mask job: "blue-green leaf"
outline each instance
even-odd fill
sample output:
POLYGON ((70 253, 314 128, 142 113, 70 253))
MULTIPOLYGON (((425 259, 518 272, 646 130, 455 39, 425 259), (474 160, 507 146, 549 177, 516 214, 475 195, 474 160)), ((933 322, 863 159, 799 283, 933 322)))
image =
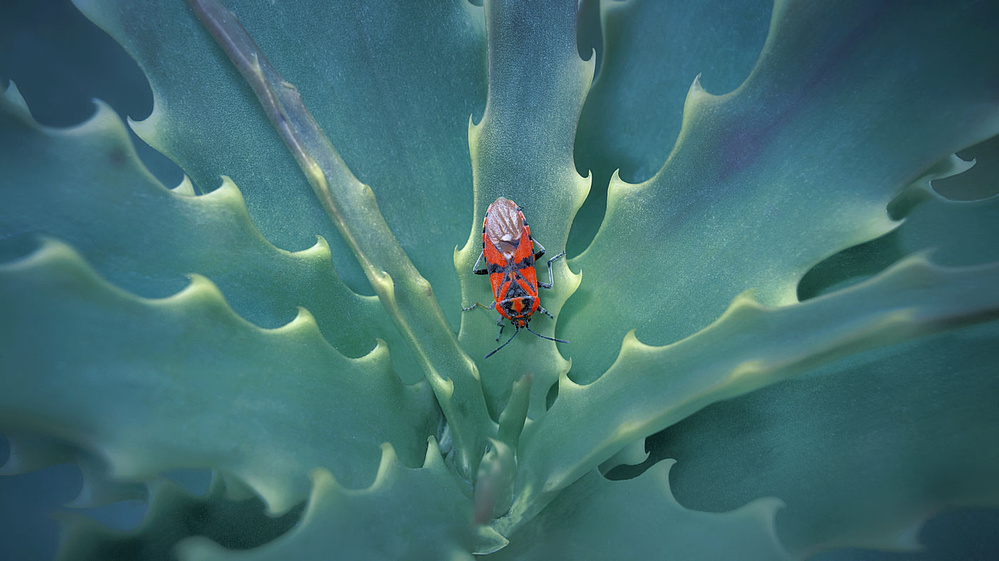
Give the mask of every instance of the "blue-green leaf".
POLYGON ((607 374, 589 385, 577 385, 567 378, 560 379, 559 398, 544 417, 526 429, 520 444, 520 488, 523 493, 508 520, 500 523, 516 525, 536 511, 551 496, 612 456, 630 442, 641 439, 679 421, 711 403, 740 395, 793 376, 803 375, 833 359, 849 360, 852 353, 925 334, 993 319, 999 314, 999 264, 961 269, 942 269, 915 255, 865 283, 802 303, 780 308, 766 308, 747 295, 741 295, 718 321, 691 337, 671 345, 651 348, 629 333, 619 357, 607 374))
POLYGON ((988 1, 967 4, 866 2, 823 4, 782 0, 775 7, 770 35, 753 73, 736 91, 720 96, 710 95, 695 81, 687 97, 682 133, 664 166, 653 178, 636 186, 612 180, 604 223, 589 249, 569 265, 583 269, 585 280, 561 317, 559 335, 577 343, 565 352, 573 359, 573 380, 583 383, 596 379, 610 366, 617 352, 606 341, 621 340, 631 328, 649 344, 664 344, 682 339, 714 321, 737 294, 749 289, 766 306, 795 303, 797 281, 810 268, 833 253, 883 234, 895 227, 884 208, 897 193, 942 157, 999 132, 999 115, 994 108, 999 38, 984 21, 999 22, 996 6, 988 1))
POLYGON ((624 481, 608 481, 594 470, 568 488, 537 517, 511 536, 511 545, 499 552, 497 559, 536 560, 562 559, 602 561, 617 558, 722 561, 737 558, 744 561, 769 561, 790 560, 774 531, 774 514, 780 506, 779 500, 762 499, 727 513, 696 512, 685 508, 676 502, 670 491, 669 477, 671 462, 662 462, 636 478, 624 481))
MULTIPOLYGON (((458 318, 457 280, 451 268, 451 250, 464 237, 471 208, 471 178, 466 133, 469 117, 482 112, 485 70, 482 11, 465 2, 427 3, 405 8, 396 2, 324 4, 321 18, 308 3, 229 2, 231 8, 281 74, 295 86, 354 174, 374 190, 381 210, 405 250, 439 295, 450 295, 446 311, 456 327, 458 318), (413 205, 414 192, 427 202, 413 205)), ((130 2, 81 0, 76 5, 124 46, 149 77, 155 97, 152 117, 134 125, 142 138, 177 162, 201 190, 214 191, 222 174, 231 177, 243 190, 252 219, 265 237, 279 248, 291 250, 308 248, 320 234, 330 242, 336 267, 352 289, 370 292, 359 267, 318 203, 294 161, 272 129, 248 87, 184 2, 166 2, 136 10, 130 2)))
POLYGON ((115 479, 140 480, 174 468, 220 468, 247 483, 276 513, 286 510, 309 494, 308 474, 318 466, 329 467, 346 486, 358 487, 370 482, 380 459, 380 443, 395 442, 404 462, 418 466, 423 456, 422 442, 438 426, 437 410, 426 385, 404 386, 393 373, 384 344, 360 359, 346 359, 324 341, 311 315, 303 309, 290 324, 271 330, 261 329, 234 315, 215 286, 202 276, 194 276, 185 290, 162 300, 144 300, 107 284, 67 245, 48 239, 30 256, 0 265, 0 307, 5 311, 0 334, 0 425, 19 431, 31 431, 66 440, 101 458, 115 479))
POLYGON ((333 553, 336 558, 350 559, 471 561, 478 534, 472 522, 471 502, 453 473, 445 465, 432 438, 423 468, 407 469, 400 464, 391 446, 385 446, 377 478, 365 489, 346 489, 325 470, 317 470, 312 476, 314 487, 301 522, 287 534, 260 548, 243 552, 227 551, 202 539, 193 539, 180 545, 180 558, 184 561, 253 561, 327 558, 333 553), (372 532, 371 528, 393 528, 388 532, 372 532))
POLYGON ((651 440, 654 458, 677 458, 672 487, 681 503, 693 509, 727 510, 759 497, 777 496, 788 505, 777 518, 777 531, 789 549, 802 558, 822 550, 845 546, 895 550, 918 549, 917 533, 924 521, 942 510, 962 506, 994 506, 999 500, 999 486, 994 475, 999 469, 999 419, 993 398, 999 390, 999 379, 995 376, 997 327, 994 323, 862 354, 834 363, 809 375, 710 406, 651 440))

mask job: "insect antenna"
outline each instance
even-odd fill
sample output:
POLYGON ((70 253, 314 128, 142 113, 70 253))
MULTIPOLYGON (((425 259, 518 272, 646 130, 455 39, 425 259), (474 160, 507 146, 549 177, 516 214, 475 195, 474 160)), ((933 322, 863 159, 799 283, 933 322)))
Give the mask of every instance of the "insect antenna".
POLYGON ((529 327, 525 325, 525 329, 526 329, 540 338, 556 342, 565 343, 570 343, 566 340, 564 340, 545 336, 533 331, 529 327))
POLYGON ((515 326, 516 329, 513 335, 511 335, 509 339, 493 351, 487 354, 483 359, 487 359, 500 350, 512 341, 512 340, 519 332, 520 328, 515 326))

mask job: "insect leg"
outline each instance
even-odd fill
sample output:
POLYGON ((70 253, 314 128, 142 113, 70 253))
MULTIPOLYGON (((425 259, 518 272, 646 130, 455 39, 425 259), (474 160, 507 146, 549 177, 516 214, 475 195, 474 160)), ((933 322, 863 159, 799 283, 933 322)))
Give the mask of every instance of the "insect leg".
POLYGON ((500 328, 499 332, 496 338, 496 341, 499 341, 505 326, 504 322, 504 318, 501 316, 498 321, 497 324, 500 328))
POLYGON ((488 306, 482 304, 477 302, 471 306, 465 307, 461 307, 462 311, 469 311, 477 307, 483 308, 487 310, 491 310, 495 305, 495 301, 488 306))
POLYGON ((552 258, 548 261, 549 283, 538 282, 538 286, 541 288, 550 289, 553 285, 553 274, 552 263, 556 260, 566 255, 565 250, 552 258))
POLYGON ((538 311, 544 314, 550 318, 555 319, 544 307, 539 307, 538 311))
POLYGON ((480 251, 480 255, 477 260, 473 266, 473 273, 477 275, 483 275, 488 274, 488 269, 482 268, 484 269, 479 269, 478 267, 483 257, 484 253, 480 251))
POLYGON ((534 256, 535 260, 539 259, 544 255, 546 250, 545 249, 540 243, 533 239, 533 237, 532 236, 531 241, 535 244, 537 244, 540 248, 540 250, 536 252, 534 256))

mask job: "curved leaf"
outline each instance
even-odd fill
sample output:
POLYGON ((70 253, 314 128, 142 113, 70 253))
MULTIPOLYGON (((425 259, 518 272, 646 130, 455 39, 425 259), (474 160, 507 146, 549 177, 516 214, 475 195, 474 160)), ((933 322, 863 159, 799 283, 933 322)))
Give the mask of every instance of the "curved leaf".
POLYGON ((641 439, 679 421, 708 404, 746 393, 786 378, 807 373, 822 364, 868 348, 895 343, 919 335, 996 318, 999 313, 999 264, 963 269, 942 269, 919 257, 912 257, 866 283, 800 304, 779 308, 765 308, 747 295, 740 296, 717 322, 688 339, 662 347, 651 347, 639 342, 632 332, 626 338, 619 358, 605 376, 588 385, 580 386, 563 377, 558 399, 544 418, 526 429, 519 450, 521 493, 508 524, 518 524, 551 495, 615 454, 631 441, 641 439))
POLYGON ((285 535, 259 548, 243 552, 227 551, 203 539, 194 539, 180 545, 181 561, 250 561, 329 558, 332 549, 338 558, 349 559, 471 561, 475 537, 470 501, 453 475, 445 466, 432 438, 424 466, 419 469, 405 469, 398 461, 391 446, 385 445, 377 478, 368 488, 355 490, 345 489, 325 469, 312 473, 314 487, 305 513, 300 523, 285 535), (382 531, 387 527, 393 528, 392 532, 382 531))
MULTIPOLYGON (((451 251, 467 227, 471 179, 465 133, 469 116, 482 112, 484 67, 482 11, 465 2, 428 3, 404 7, 396 2, 324 4, 320 13, 306 3, 232 2, 228 4, 277 69, 298 88, 308 106, 355 175, 374 190, 383 215, 420 272, 451 305, 444 306, 454 326, 458 321, 457 281, 452 270, 451 251), (412 193, 420 192, 427 204, 413 204, 412 193)), ((370 291, 357 263, 313 195, 312 191, 238 74, 184 2, 169 2, 136 9, 129 1, 78 0, 81 10, 123 45, 149 77, 154 94, 154 114, 134 127, 142 138, 177 162, 201 189, 213 190, 220 175, 228 175, 243 188, 251 217, 266 238, 279 247, 292 250, 310 246, 318 233, 329 241, 337 269, 352 289, 370 291)))
POLYGON ((171 191, 163 187, 139 162, 119 118, 104 104, 98 103, 96 112, 87 122, 70 129, 51 129, 35 123, 13 85, 0 100, 0 158, 5 186, 0 192, 0 215, 9 252, 15 240, 30 248, 28 239, 42 234, 67 240, 114 284, 139 295, 161 298, 184 287, 188 272, 205 275, 218 285, 235 311, 248 320, 267 329, 291 322, 300 306, 310 310, 328 340, 343 354, 358 356, 370 351, 377 337, 390 341, 401 376, 412 382, 423 378, 399 334, 375 298, 357 296, 344 285, 331 265, 329 248, 322 238, 310 249, 290 254, 267 243, 251 223, 239 189, 225 177, 220 188, 199 198, 187 194, 188 182, 171 191))
POLYGON ((84 515, 65 511, 56 514, 62 525, 62 537, 57 561, 105 561, 111 559, 118 561, 172 561, 176 559, 173 549, 178 542, 193 535, 206 536, 233 549, 246 549, 262 545, 285 533, 302 517, 302 504, 277 517, 269 516, 265 511, 265 505, 256 497, 239 500, 227 500, 228 490, 222 478, 216 477, 208 491, 202 496, 193 495, 171 480, 159 479, 150 485, 149 505, 140 524, 133 530, 113 530, 84 515))
POLYGON ((634 183, 649 179, 662 167, 680 131, 684 97, 692 80, 700 75, 707 90, 722 93, 735 90, 749 74, 764 43, 772 8, 772 1, 696 3, 678 1, 631 0, 601 2, 601 19, 605 56, 581 114, 576 144, 577 165, 607 179, 619 167, 621 179, 634 183))
POLYGON ((275 129, 307 178, 317 198, 360 263, 380 302, 415 356, 448 421, 460 469, 465 474, 473 473, 485 447, 485 435, 494 429, 488 414, 477 370, 473 362, 462 350, 433 294, 432 287, 413 265, 386 223, 371 189, 356 179, 302 101, 297 89, 282 78, 232 12, 218 0, 192 0, 190 4, 206 27, 250 86, 275 129))
POLYGON ((820 4, 804 1, 778 2, 769 38, 757 66, 739 90, 719 97, 709 95, 695 82, 688 95, 680 139, 660 173, 637 187, 612 181, 605 221, 590 248, 570 264, 586 271, 586 281, 566 308, 560 335, 572 340, 573 380, 584 384, 597 378, 613 361, 614 351, 602 341, 620 339, 631 328, 652 345, 677 341, 709 324, 736 295, 749 288, 766 306, 794 303, 796 284, 805 271, 830 254, 885 233, 893 227, 884 209, 893 196, 937 159, 999 132, 999 116, 993 107, 999 69, 999 37, 990 30, 999 20, 999 8, 987 1, 956 5, 927 2, 899 4, 891 1, 820 4))
MULTIPOLYGON (((992 476, 999 464, 999 451, 994 444, 999 421, 990 402, 996 386, 994 368, 999 330, 994 322, 847 358, 800 378, 710 406, 647 440, 653 453, 646 466, 666 456, 680 460, 674 471, 675 491, 684 505, 720 511, 761 496, 776 496, 786 501, 789 507, 778 516, 778 529, 786 544, 802 555, 842 546, 914 551, 918 546, 917 535, 924 521, 938 512, 961 505, 996 506, 999 493, 992 476), (822 474, 822 478, 801 478, 802 474, 822 474), (733 455, 746 461, 731 462, 733 455)), ((937 195, 930 183, 933 173, 915 184, 908 197, 923 201, 894 232, 867 245, 853 258, 872 265, 887 262, 913 251, 930 249, 934 259, 952 266, 968 266, 996 261, 997 197, 978 201, 949 201, 937 195)), ((833 257, 824 275, 838 268, 856 272, 858 264, 833 257)), ((948 168, 968 169, 968 164, 951 157, 936 167, 946 176, 948 168)), ((620 476, 635 471, 623 468, 620 476)))
POLYGON ((661 462, 636 478, 624 481, 608 481, 594 470, 568 488, 537 517, 511 536, 511 545, 497 554, 496 560, 513 559, 520 561, 562 559, 604 561, 609 559, 716 560, 771 561, 790 560, 776 536, 773 524, 780 502, 773 499, 761 499, 731 512, 721 513, 698 512, 686 509, 676 502, 670 491, 669 474, 672 462, 661 462))
POLYGON ((576 255, 591 242, 606 208, 607 185, 615 170, 620 170, 621 179, 634 183, 648 179, 662 166, 680 130, 684 98, 692 78, 702 74, 706 89, 717 93, 734 90, 749 74, 766 36, 773 1, 698 2, 633 0, 601 2, 598 25, 603 31, 602 60, 598 59, 598 72, 581 114, 575 147, 576 168, 591 171, 593 179, 592 188, 574 223, 569 242, 570 253, 576 255))
POLYGON ((106 284, 67 245, 49 240, 27 258, 0 265, 0 368, 0 426, 18 431, 32 431, 72 442, 106 460, 111 475, 120 479, 144 479, 168 469, 215 467, 236 475, 257 492, 272 511, 281 512, 304 498, 308 491, 307 474, 316 467, 328 467, 348 486, 367 484, 378 462, 381 442, 393 441, 407 463, 419 465, 425 438, 437 428, 437 408, 426 385, 403 386, 392 372, 384 344, 360 359, 346 359, 324 341, 311 315, 302 308, 293 322, 271 331, 255 327, 235 315, 209 280, 196 275, 182 292, 162 300, 144 300, 106 284))
POLYGON ((708 510, 725 510, 761 496, 776 496, 788 505, 776 519, 780 538, 801 558, 828 548, 844 546, 913 551, 919 545, 915 538, 924 521, 938 512, 959 506, 999 506, 999 486, 994 475, 999 469, 999 449, 996 438, 999 422, 993 398, 999 390, 999 378, 995 377, 997 326, 993 323, 863 354, 838 362, 804 377, 710 406, 650 440, 654 458, 677 458, 672 485, 679 501, 687 507, 708 510))

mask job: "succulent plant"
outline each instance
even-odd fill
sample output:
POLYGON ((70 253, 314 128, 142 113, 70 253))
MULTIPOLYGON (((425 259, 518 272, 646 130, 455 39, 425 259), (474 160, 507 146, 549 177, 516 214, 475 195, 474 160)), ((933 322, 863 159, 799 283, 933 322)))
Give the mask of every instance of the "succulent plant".
POLYGON ((587 1, 307 2, 74 0, 78 8, 136 60, 154 92, 152 115, 127 124, 103 101, 82 124, 58 129, 37 123, 14 81, 0 100, 0 427, 11 448, 3 473, 18 474, 69 461, 79 466, 85 483, 74 506, 90 507, 139 498, 149 505, 134 530, 112 530, 83 515, 64 516, 60 559, 177 558, 187 560, 342 559, 803 559, 841 548, 912 550, 925 521, 946 509, 999 505, 999 323, 999 256, 995 161, 999 161, 999 6, 994 2, 724 2, 587 1), (570 343, 521 336, 495 355, 495 311, 460 307, 493 301, 488 281, 474 274, 485 208, 500 195, 521 204, 536 239, 569 258, 554 262, 555 286, 540 295, 555 319, 536 314, 531 329, 570 343), (185 173, 178 185, 166 184, 140 160, 128 128, 185 173), (175 482, 179 470, 213 470, 210 488, 200 495, 175 482))

